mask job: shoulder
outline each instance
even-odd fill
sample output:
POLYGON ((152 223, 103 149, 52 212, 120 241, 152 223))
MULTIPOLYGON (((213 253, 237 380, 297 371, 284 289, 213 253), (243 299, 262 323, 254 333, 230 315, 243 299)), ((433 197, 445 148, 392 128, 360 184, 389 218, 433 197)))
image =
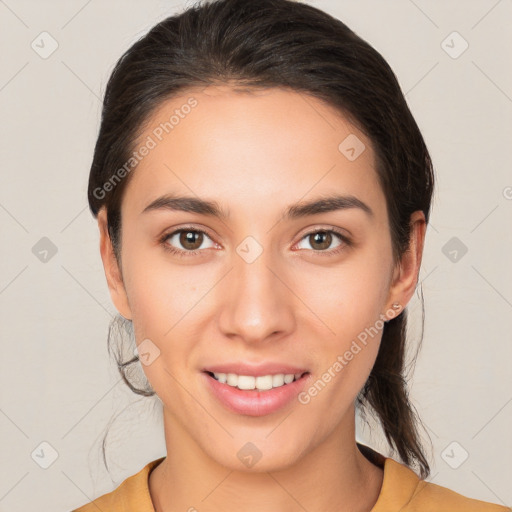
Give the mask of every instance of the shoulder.
POLYGON ((93 501, 74 510, 71 512, 98 512, 98 510, 104 510, 110 512, 154 512, 149 490, 148 478, 150 473, 165 457, 160 458, 150 462, 137 473, 127 478, 114 490, 97 498, 93 501))
MULTIPOLYGON (((387 494, 386 501, 400 506, 401 512, 429 512, 434 510, 438 512, 512 512, 510 507, 470 498, 443 486, 420 479, 412 469, 390 458, 386 458, 385 467, 386 490, 387 494)), ((380 512, 380 509, 376 508, 371 512, 380 512)))
POLYGON ((492 503, 470 498, 445 487, 433 483, 420 480, 412 496, 410 501, 404 511, 416 512, 431 510, 435 510, 438 512, 456 512, 460 511, 469 512, 511 512, 512 508, 492 503))

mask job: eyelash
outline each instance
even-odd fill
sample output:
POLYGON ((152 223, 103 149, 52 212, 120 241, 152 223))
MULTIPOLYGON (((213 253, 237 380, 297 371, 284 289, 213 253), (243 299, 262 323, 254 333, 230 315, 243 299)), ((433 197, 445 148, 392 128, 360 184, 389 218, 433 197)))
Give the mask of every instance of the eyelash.
MULTIPOLYGON (((211 238, 211 237, 206 231, 196 228, 183 227, 179 229, 165 234, 158 240, 165 250, 179 257, 187 257, 199 254, 204 249, 197 249, 192 251, 180 250, 168 244, 167 240, 177 233, 184 232, 188 232, 201 233, 211 238)), ((303 235, 299 242, 311 235, 319 233, 334 233, 341 241, 343 243, 334 249, 328 250, 311 250, 319 255, 326 256, 334 256, 338 254, 346 248, 352 246, 352 242, 346 235, 335 229, 332 228, 328 229, 319 229, 311 231, 303 235)))

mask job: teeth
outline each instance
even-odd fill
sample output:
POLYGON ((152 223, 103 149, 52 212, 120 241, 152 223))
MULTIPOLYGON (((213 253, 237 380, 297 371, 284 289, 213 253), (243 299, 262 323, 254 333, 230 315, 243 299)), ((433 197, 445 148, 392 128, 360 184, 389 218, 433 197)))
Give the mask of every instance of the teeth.
POLYGON ((282 374, 268 375, 255 377, 253 376, 239 375, 231 373, 213 373, 215 379, 232 387, 237 387, 242 390, 251 390, 255 389, 263 391, 282 386, 300 378, 302 374, 301 373, 291 374, 282 374))

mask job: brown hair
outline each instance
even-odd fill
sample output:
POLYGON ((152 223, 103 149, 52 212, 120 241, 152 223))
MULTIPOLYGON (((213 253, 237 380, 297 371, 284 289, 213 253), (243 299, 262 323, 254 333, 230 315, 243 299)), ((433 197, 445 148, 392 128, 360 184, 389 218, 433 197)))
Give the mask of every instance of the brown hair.
MULTIPOLYGON (((106 88, 100 128, 89 177, 88 198, 91 211, 95 217, 101 207, 106 207, 109 233, 119 262, 121 254, 121 221, 120 208, 123 192, 132 174, 125 167, 150 115, 165 101, 189 88, 228 82, 244 88, 287 88, 314 96, 335 108, 371 139, 376 153, 378 179, 386 197, 394 259, 397 263, 408 247, 410 236, 410 215, 417 210, 423 211, 428 224, 434 177, 431 160, 423 138, 406 102, 394 73, 380 54, 339 20, 312 6, 289 0, 220 0, 202 4, 198 3, 181 13, 161 21, 122 55, 112 72, 106 88)), ((426 478, 431 470, 422 449, 417 429, 420 420, 408 398, 405 361, 407 310, 385 324, 380 349, 374 366, 365 385, 357 397, 357 404, 362 413, 369 406, 379 419, 388 443, 406 465, 419 464, 421 477, 426 478)), ((137 357, 125 359, 126 352, 120 346, 116 355, 118 367, 124 380, 134 392, 148 397, 155 393, 151 388, 135 386, 130 379, 130 368, 137 366, 137 357)), ((109 349, 113 327, 113 323, 109 332, 109 349)))

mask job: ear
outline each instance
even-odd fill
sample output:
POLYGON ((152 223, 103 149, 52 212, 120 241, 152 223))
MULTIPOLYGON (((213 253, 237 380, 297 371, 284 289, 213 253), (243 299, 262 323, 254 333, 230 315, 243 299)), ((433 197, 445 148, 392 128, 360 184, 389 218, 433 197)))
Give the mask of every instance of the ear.
POLYGON ((426 229, 426 223, 424 213, 419 210, 413 213, 410 218, 411 232, 410 241, 408 249, 403 255, 399 264, 396 265, 390 288, 387 309, 392 309, 392 303, 399 303, 401 308, 394 310, 396 315, 400 313, 406 306, 415 291, 422 259, 426 229))
POLYGON ((97 217, 100 234, 100 251, 104 269, 105 275, 110 293, 111 298, 116 308, 122 316, 127 319, 131 319, 131 312, 120 268, 115 255, 111 239, 108 231, 106 210, 104 206, 98 213, 97 217))

